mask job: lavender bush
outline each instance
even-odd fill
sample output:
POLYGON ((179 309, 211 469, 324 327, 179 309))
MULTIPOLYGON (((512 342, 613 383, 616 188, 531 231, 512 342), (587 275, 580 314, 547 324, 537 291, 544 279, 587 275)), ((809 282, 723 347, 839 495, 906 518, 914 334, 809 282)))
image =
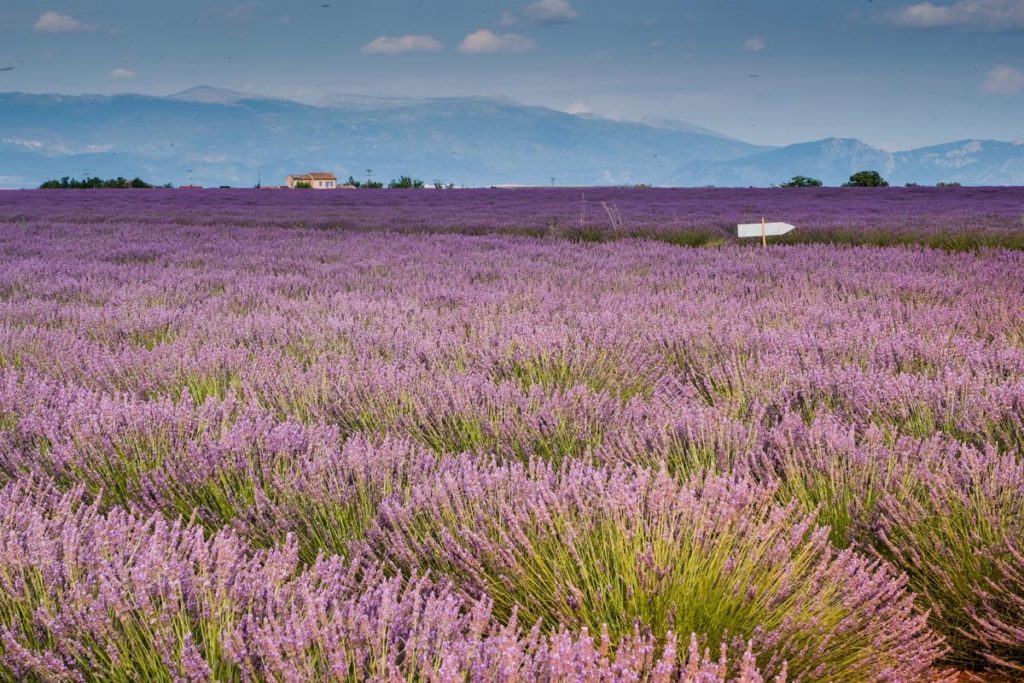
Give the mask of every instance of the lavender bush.
MULTIPOLYGON (((749 643, 740 658, 730 661, 724 648, 717 660, 701 650, 694 635, 686 653, 680 652, 672 635, 662 645, 638 633, 613 647, 605 633, 597 642, 587 634, 562 630, 550 636, 493 623, 487 601, 469 603, 423 577, 390 579, 366 561, 319 561, 302 571, 292 542, 274 551, 250 553, 233 534, 222 532, 205 541, 201 528, 132 515, 118 508, 106 514, 85 502, 81 490, 62 495, 41 483, 5 487, 0 509, 0 675, 12 679, 135 681, 140 680, 339 680, 350 681, 412 679, 441 681, 590 680, 629 680, 761 683, 749 643)), ((784 670, 774 681, 785 681, 784 670)))
POLYGON ((548 630, 561 626, 607 628, 614 640, 626 636, 639 624, 661 637, 670 630, 705 631, 714 643, 727 642, 729 636, 752 640, 768 672, 787 668, 797 680, 910 680, 922 677, 942 649, 903 590, 903 581, 850 551, 834 553, 827 542, 827 529, 815 529, 812 518, 793 506, 775 507, 772 492, 746 483, 711 478, 700 489, 678 484, 664 473, 595 470, 581 465, 557 471, 543 465, 484 467, 467 460, 414 488, 408 502, 386 502, 372 537, 376 551, 407 572, 430 570, 451 577, 470 597, 490 596, 500 617, 541 623, 548 630))
POLYGON ((968 611, 972 621, 967 628, 967 632, 985 658, 987 663, 996 669, 1018 675, 1024 674, 1024 630, 1021 626, 1019 615, 1024 611, 1024 551, 1019 534, 1015 536, 1006 533, 1005 542, 994 562, 994 578, 987 577, 975 588, 979 604, 968 611))
POLYGON ((953 650, 953 657, 971 667, 990 665, 1020 671, 1024 668, 1024 645, 1020 607, 1024 602, 1024 585, 1020 581, 1024 568, 1021 541, 1024 536, 1024 465, 1017 456, 978 452, 967 449, 923 477, 917 496, 888 496, 883 500, 877 535, 880 553, 908 576, 910 585, 932 614, 931 623, 945 635, 953 650))
POLYGON ((288 535, 295 537, 301 559, 311 563, 320 553, 346 555, 375 517, 378 503, 434 467, 436 455, 404 439, 355 437, 341 441, 337 427, 275 420, 256 407, 212 399, 197 407, 187 392, 179 402, 130 400, 114 405, 102 394, 80 390, 71 392, 56 386, 39 385, 27 387, 8 386, 7 405, 20 405, 25 413, 21 424, 30 426, 39 414, 27 406, 45 410, 60 405, 60 419, 37 425, 31 433, 23 426, 19 439, 32 445, 25 453, 0 452, 0 470, 13 480, 29 475, 50 478, 65 488, 82 486, 105 507, 120 505, 163 513, 169 518, 191 518, 212 532, 229 526, 257 547, 271 548, 288 535))
POLYGON ((949 461, 959 457, 961 446, 951 439, 934 436, 925 440, 902 436, 894 439, 872 425, 859 434, 848 425, 832 418, 819 418, 808 426, 795 415, 789 415, 768 436, 766 454, 759 459, 756 467, 763 477, 779 479, 778 497, 783 501, 797 500, 805 510, 816 511, 819 522, 828 526, 833 544, 840 548, 852 546, 868 549, 875 543, 875 530, 884 500, 901 501, 931 497, 928 484, 935 471, 947 467, 949 461))

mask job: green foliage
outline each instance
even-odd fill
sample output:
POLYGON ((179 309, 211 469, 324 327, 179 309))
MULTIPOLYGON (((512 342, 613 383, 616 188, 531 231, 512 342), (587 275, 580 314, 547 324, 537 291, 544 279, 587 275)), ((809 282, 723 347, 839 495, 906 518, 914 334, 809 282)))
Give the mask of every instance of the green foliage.
POLYGON ((910 599, 884 569, 848 551, 838 554, 828 545, 827 530, 814 528, 813 517, 792 504, 780 508, 771 503, 771 490, 756 490, 745 484, 715 478, 699 489, 680 486, 666 473, 642 473, 633 481, 619 473, 591 476, 580 470, 563 470, 556 480, 542 470, 526 476, 516 469, 469 475, 469 482, 449 475, 434 488, 418 490, 407 507, 384 505, 373 547, 408 572, 432 571, 451 577, 471 595, 485 594, 493 600, 495 616, 552 631, 561 625, 607 632, 612 644, 630 636, 639 622, 659 639, 670 631, 706 633, 712 649, 732 638, 765 639, 764 657, 786 662, 797 680, 876 680, 902 648, 899 639, 933 641, 910 610, 910 599))
POLYGON ((842 186, 846 187, 888 187, 889 183, 876 171, 870 170, 866 170, 855 173, 851 175, 849 181, 842 186))
POLYGON ((294 188, 297 189, 312 189, 312 186, 310 182, 306 182, 300 181, 301 182, 296 182, 294 188))
POLYGON ((354 178, 351 174, 346 181, 345 184, 359 189, 362 185, 362 183, 354 178))
POLYGON ((873 543, 873 533, 869 526, 877 516, 881 500, 888 496, 895 496, 900 499, 923 494, 920 474, 934 459, 934 452, 915 440, 904 437, 889 443, 881 430, 871 429, 859 439, 851 432, 844 434, 827 421, 812 426, 808 436, 794 438, 792 434, 780 435, 771 470, 765 475, 779 479, 778 497, 784 504, 796 500, 806 511, 817 511, 817 522, 829 528, 832 544, 839 548, 873 543), (906 462, 905 453, 915 452, 915 463, 906 462))
POLYGON ((413 177, 402 175, 399 179, 391 181, 388 185, 388 189, 419 189, 424 187, 424 183, 422 180, 411 178, 413 177))
POLYGON ((48 180, 40 185, 40 189, 146 189, 154 187, 137 177, 130 180, 123 177, 105 180, 98 177, 89 177, 82 180, 75 179, 67 176, 58 179, 48 180))
POLYGON ((575 350, 569 350, 556 353, 544 353, 534 356, 515 354, 497 365, 495 372, 496 380, 514 380, 527 393, 533 385, 539 386, 552 393, 562 392, 581 386, 585 386, 596 393, 605 392, 627 402, 636 396, 651 397, 657 379, 638 360, 628 359, 607 350, 585 353, 575 350))
POLYGON ((821 180, 803 175, 796 175, 789 181, 781 184, 780 187, 790 188, 797 187, 820 187, 824 184, 821 180))
MULTIPOLYGON (((1009 549, 1024 536, 1024 498, 1020 494, 1024 469, 1013 455, 996 456, 965 449, 938 471, 923 473, 911 495, 887 495, 880 503, 880 513, 874 542, 876 552, 908 578, 908 584, 921 606, 929 610, 929 622, 952 649, 950 659, 962 667, 978 669, 993 665, 993 643, 982 633, 992 621, 983 613, 986 606, 1005 617, 1017 611, 1024 598, 1009 577, 1019 570, 1024 557, 1015 560, 1009 549)), ((1024 654, 1019 644, 1014 648, 996 647, 1001 663, 1009 668, 1024 666, 1024 654)))

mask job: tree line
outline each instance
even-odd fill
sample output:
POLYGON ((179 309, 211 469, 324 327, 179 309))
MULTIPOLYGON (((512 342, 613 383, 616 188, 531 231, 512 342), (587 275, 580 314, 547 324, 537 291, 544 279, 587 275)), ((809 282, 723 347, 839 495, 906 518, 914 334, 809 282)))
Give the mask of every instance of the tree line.
MULTIPOLYGON (((848 182, 843 183, 842 187, 888 187, 889 183, 883 178, 879 172, 872 170, 864 170, 851 175, 848 182)), ((790 180, 779 185, 779 187, 789 188, 802 187, 823 187, 823 181, 812 177, 801 175, 796 175, 790 180)), ((936 188, 961 187, 959 182, 938 182, 936 188)), ((918 183, 906 183, 906 187, 918 187, 918 183)))
MULTIPOLYGON (((404 175, 392 180, 385 186, 389 189, 420 189, 426 187, 426 183, 423 180, 414 178, 410 176, 404 175)), ((385 187, 384 182, 371 180, 359 181, 350 175, 345 184, 356 188, 367 189, 381 189, 385 187)), ((432 186, 436 189, 455 189, 455 183, 444 183, 440 181, 433 181, 432 186)))
POLYGON ((40 189, 147 189, 155 187, 137 177, 130 180, 122 177, 110 179, 103 179, 99 177, 88 177, 80 180, 67 176, 57 179, 48 180, 39 185, 40 189))
MULTIPOLYGON (((89 177, 79 180, 66 175, 59 179, 48 180, 39 185, 40 189, 147 189, 155 186, 137 177, 130 179, 122 177, 103 179, 99 177, 89 177)), ((853 174, 842 187, 888 187, 889 183, 875 170, 865 170, 853 174)), ((390 181, 386 186, 390 189, 420 189, 426 186, 425 181, 404 175, 390 181)), ((819 179, 802 175, 795 175, 788 182, 780 183, 779 187, 789 188, 806 187, 821 187, 824 183, 819 179)), ((381 189, 385 187, 383 182, 370 180, 360 181, 350 175, 345 184, 352 187, 366 189, 381 189)), ((432 186, 437 189, 454 189, 456 184, 433 181, 432 186)), ((953 182, 939 182, 936 187, 959 187, 961 183, 953 182)), ((310 188, 311 184, 299 182, 296 187, 301 189, 310 188)), ((907 183, 906 187, 917 187, 917 183, 907 183)), ((173 186, 169 183, 160 187, 169 188, 173 186)))

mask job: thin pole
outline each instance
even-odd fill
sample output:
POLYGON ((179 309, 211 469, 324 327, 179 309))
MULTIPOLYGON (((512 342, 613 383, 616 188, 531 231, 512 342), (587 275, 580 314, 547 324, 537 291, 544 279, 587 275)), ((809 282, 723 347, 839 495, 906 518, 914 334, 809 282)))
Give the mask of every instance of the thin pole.
POLYGON ((762 217, 761 226, 762 246, 766 249, 766 226, 765 219, 766 218, 762 217))

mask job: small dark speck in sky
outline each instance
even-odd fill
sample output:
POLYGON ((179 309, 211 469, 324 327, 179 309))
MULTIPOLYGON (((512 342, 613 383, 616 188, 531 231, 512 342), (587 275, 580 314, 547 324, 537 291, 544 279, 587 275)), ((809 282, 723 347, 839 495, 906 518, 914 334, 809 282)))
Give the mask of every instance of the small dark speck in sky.
POLYGON ((5 72, 12 71, 16 68, 13 66, 8 66, 6 67, 0 68, 0 71, 5 72))

